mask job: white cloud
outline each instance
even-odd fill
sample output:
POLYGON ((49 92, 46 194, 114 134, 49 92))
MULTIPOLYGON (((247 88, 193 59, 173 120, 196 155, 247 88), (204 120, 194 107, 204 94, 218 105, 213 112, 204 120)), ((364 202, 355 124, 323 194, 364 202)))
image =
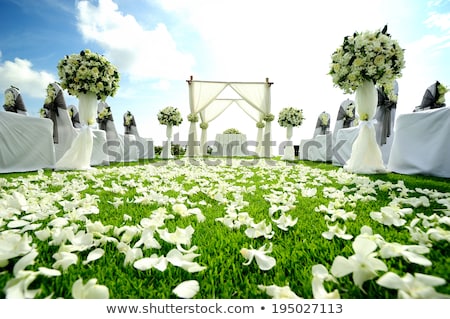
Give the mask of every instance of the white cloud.
POLYGON ((425 24, 429 27, 437 27, 444 31, 450 31, 450 13, 437 13, 433 12, 425 22, 425 24))
POLYGON ((0 87, 7 88, 13 85, 19 88, 21 92, 32 97, 39 98, 45 98, 46 91, 45 90, 49 83, 55 81, 54 76, 51 74, 44 71, 40 71, 34 70, 31 62, 25 59, 15 58, 14 61, 8 61, 0 62, 0 87))
POLYGON ((139 24, 133 16, 119 11, 118 5, 111 0, 98 0, 98 7, 87 1, 79 1, 78 6, 78 26, 85 40, 95 42, 105 50, 105 54, 119 69, 123 73, 129 74, 132 79, 138 80, 163 78, 171 80, 178 79, 184 79, 190 72, 195 60, 191 55, 179 51, 173 38, 165 25, 160 23, 152 30, 146 30, 139 24))

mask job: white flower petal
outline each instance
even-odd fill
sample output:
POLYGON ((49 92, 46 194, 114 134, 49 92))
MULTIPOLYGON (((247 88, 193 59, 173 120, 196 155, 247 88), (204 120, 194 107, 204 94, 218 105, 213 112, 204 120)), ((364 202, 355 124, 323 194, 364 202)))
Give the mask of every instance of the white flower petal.
POLYGON ((189 280, 181 283, 176 287, 173 289, 173 293, 176 295, 180 298, 189 299, 193 297, 198 293, 199 289, 199 283, 195 280, 189 280))

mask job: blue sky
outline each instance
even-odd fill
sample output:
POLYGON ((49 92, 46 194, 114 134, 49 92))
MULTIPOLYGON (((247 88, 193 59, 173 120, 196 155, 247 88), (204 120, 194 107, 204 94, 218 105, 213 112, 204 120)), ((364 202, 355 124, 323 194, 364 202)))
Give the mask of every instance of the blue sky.
MULTIPOLYGON (((156 113, 164 107, 171 105, 179 108, 185 119, 177 130, 181 140, 187 139, 189 106, 187 80, 191 75, 198 80, 263 82, 266 78, 275 83, 272 87, 272 111, 276 116, 283 107, 291 106, 303 109, 307 121, 299 128, 294 129, 294 141, 298 144, 300 139, 312 137, 314 124, 320 112, 325 111, 331 113, 333 126, 340 103, 350 95, 345 95, 332 85, 331 77, 327 75, 331 54, 342 42, 343 37, 357 31, 378 29, 387 24, 390 33, 405 50, 406 66, 399 81, 399 97, 397 115, 410 112, 421 102, 425 89, 435 81, 450 85, 450 0, 341 0, 298 1, 294 0, 109 0, 87 1, 63 0, 0 0, 0 87, 3 91, 12 84, 20 88, 27 108, 31 116, 37 116, 45 98, 45 86, 57 78, 56 64, 64 56, 87 48, 104 55, 119 68, 121 75, 120 88, 116 96, 106 100, 112 109, 118 132, 123 133, 122 116, 127 109, 135 114, 139 131, 142 136, 153 137, 157 143, 164 139, 165 128, 158 123, 156 113)), ((209 139, 231 126, 247 134, 247 139, 256 140, 256 128, 254 122, 240 109, 232 107, 210 124, 209 139)), ((285 130, 274 124, 273 133, 278 146, 285 138, 285 130)), ((67 104, 77 104, 77 100, 65 93, 67 104)))

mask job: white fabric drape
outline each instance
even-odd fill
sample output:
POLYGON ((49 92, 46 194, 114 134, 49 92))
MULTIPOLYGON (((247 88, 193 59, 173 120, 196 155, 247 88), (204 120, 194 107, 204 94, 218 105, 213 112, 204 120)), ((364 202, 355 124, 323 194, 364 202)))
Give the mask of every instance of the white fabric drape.
POLYGON ((53 142, 53 122, 49 119, 37 118, 11 112, 6 112, 0 111, 0 173, 19 172, 32 171, 45 168, 54 168, 55 164, 55 156, 53 142))
POLYGON ((388 164, 388 170, 402 174, 419 174, 450 178, 450 107, 442 107, 444 108, 434 109, 399 115, 396 121, 392 146, 388 164))
MULTIPOLYGON (((220 82, 203 82, 189 81, 189 98, 190 108, 191 114, 198 114, 208 106, 211 102, 215 100, 218 95, 224 90, 228 83, 220 82)), ((190 130, 188 137, 188 146, 187 148, 188 152, 187 156, 196 156, 200 154, 199 147, 195 145, 197 136, 196 129, 196 125, 191 125, 190 130)), ((206 134, 205 130, 202 130, 202 137, 204 137, 200 143, 200 147, 203 149, 204 144, 206 141, 206 134)))
MULTIPOLYGON (((191 114, 199 114, 203 124, 208 124, 221 114, 234 102, 248 115, 256 121, 260 121, 264 114, 270 113, 270 84, 267 82, 218 82, 193 81, 192 78, 189 82, 189 90, 190 108, 191 114), (228 87, 232 88, 242 99, 237 98, 227 99, 218 99, 218 96, 228 87)), ((188 156, 196 155, 194 141, 196 137, 196 126, 191 122, 188 140, 188 156)), ((203 128, 200 142, 200 146, 205 156, 207 137, 207 128, 203 128)), ((266 125, 265 134, 270 139, 270 125, 266 125)), ((260 138, 262 129, 258 129, 258 140, 260 138)), ((261 145, 260 139, 257 147, 261 145)), ((268 153, 271 154, 271 149, 268 153)))

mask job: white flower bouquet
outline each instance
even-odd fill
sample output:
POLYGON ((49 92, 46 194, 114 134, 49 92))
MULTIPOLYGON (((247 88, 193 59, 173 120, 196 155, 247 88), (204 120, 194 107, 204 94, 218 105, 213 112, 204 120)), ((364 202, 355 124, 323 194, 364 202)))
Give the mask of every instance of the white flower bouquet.
POLYGON ((4 97, 5 98, 4 105, 7 107, 13 107, 15 104, 15 99, 14 95, 11 91, 7 90, 4 97))
POLYGON ((111 112, 109 108, 107 107, 104 108, 99 112, 98 116, 99 120, 107 120, 112 113, 111 112))
POLYGON ((133 116, 132 117, 131 113, 127 113, 125 117, 125 126, 130 126, 132 122, 133 116))
POLYGON ((441 83, 438 82, 437 88, 438 98, 436 102, 436 104, 441 105, 445 105, 445 94, 450 90, 446 86, 441 83))
POLYGON ((60 85, 63 89, 67 89, 70 95, 77 96, 82 93, 84 94, 91 92, 96 94, 98 100, 105 101, 108 96, 114 96, 119 86, 120 77, 117 68, 112 64, 103 56, 86 49, 77 54, 66 55, 57 65, 58 75, 61 81, 60 85))
POLYGON ((351 36, 345 36, 342 44, 331 56, 332 60, 329 73, 332 77, 334 85, 340 88, 347 94, 354 93, 361 84, 366 81, 371 81, 375 84, 384 87, 388 95, 392 92, 393 88, 392 84, 396 78, 401 77, 401 71, 405 67, 404 56, 404 51, 400 46, 397 41, 392 39, 385 26, 382 30, 378 30, 374 32, 365 31, 360 33, 356 32, 351 36))
POLYGON ((321 126, 323 126, 327 127, 329 123, 329 115, 326 113, 322 113, 321 112, 320 117, 321 126))
POLYGON ((241 133, 238 129, 234 128, 228 128, 230 129, 226 129, 223 133, 224 134, 241 134, 241 133))
POLYGON ((267 114, 265 114, 263 118, 264 121, 269 122, 273 121, 275 118, 275 116, 273 114, 269 113, 267 114))
POLYGON ((194 122, 198 122, 199 118, 198 114, 194 114, 193 113, 189 114, 187 118, 189 120, 187 121, 194 122))
POLYGON ((177 108, 170 106, 167 107, 159 111, 157 117, 160 124, 165 125, 177 126, 181 124, 183 120, 183 119, 180 112, 177 108))
POLYGON ((304 118, 302 110, 291 107, 287 107, 282 109, 279 114, 278 122, 280 126, 285 127, 290 127, 288 126, 295 127, 300 126, 303 122, 304 118))
POLYGON ((50 83, 47 87, 46 91, 47 93, 46 98, 44 104, 49 104, 53 102, 56 96, 56 92, 54 86, 51 84, 50 83))

